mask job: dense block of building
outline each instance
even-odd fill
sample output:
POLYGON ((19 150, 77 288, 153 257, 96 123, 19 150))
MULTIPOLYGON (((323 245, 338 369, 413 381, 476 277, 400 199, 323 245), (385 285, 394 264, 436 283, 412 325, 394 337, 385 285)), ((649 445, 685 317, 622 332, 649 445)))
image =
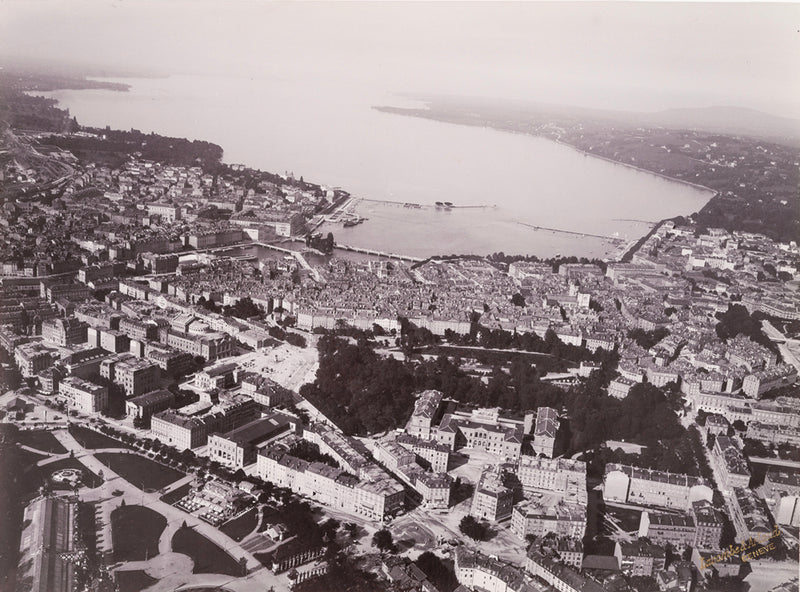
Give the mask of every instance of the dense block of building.
POLYGON ((371 520, 379 522, 402 511, 405 494, 402 486, 390 478, 375 480, 360 479, 351 473, 317 462, 309 462, 295 457, 275 448, 268 448, 258 452, 257 463, 257 473, 260 478, 271 482, 280 487, 286 487, 298 494, 311 498, 329 507, 362 516, 371 520))
POLYGON ((60 346, 65 347, 70 345, 84 343, 87 339, 87 324, 73 318, 55 318, 46 320, 42 324, 42 338, 47 342, 60 346))
POLYGON ((431 508, 445 509, 449 506, 451 489, 453 479, 445 472, 432 473, 427 471, 416 462, 418 456, 411 450, 401 445, 396 441, 375 442, 373 453, 375 460, 384 466, 401 479, 415 489, 421 498, 422 505, 431 508))
POLYGON ((605 588, 600 583, 581 574, 571 567, 539 552, 534 545, 530 547, 525 564, 525 570, 532 575, 542 579, 548 584, 560 592, 604 592, 605 588))
POLYGON ((483 555, 478 552, 459 547, 456 551, 454 565, 456 577, 461 586, 469 590, 485 590, 495 592, 527 592, 535 589, 528 575, 518 567, 501 561, 495 558, 483 555))

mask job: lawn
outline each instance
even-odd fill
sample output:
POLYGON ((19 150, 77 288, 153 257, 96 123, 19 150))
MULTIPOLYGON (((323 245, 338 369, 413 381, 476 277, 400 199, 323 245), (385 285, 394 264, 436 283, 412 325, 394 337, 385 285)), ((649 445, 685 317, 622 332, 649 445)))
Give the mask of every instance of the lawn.
POLYGON ((115 580, 120 592, 139 592, 156 583, 158 580, 150 576, 143 570, 132 570, 128 571, 119 571, 115 572, 115 580))
POLYGON ((133 453, 97 453, 95 457, 124 479, 137 487, 143 487, 147 490, 158 490, 183 477, 184 473, 169 467, 162 465, 143 456, 133 453))
POLYGON ((254 531, 258 523, 258 513, 257 508, 251 508, 242 515, 226 523, 218 529, 222 532, 238 542, 242 540, 248 535, 254 531))
POLYGON ((75 458, 65 458, 42 466, 38 466, 33 462, 25 466, 22 475, 24 483, 24 488, 26 492, 34 492, 42 485, 49 483, 52 489, 62 490, 70 488, 66 483, 50 483, 50 477, 52 473, 60 469, 71 468, 82 470, 83 476, 82 485, 95 489, 103 483, 103 479, 89 470, 75 458))
POLYGON ((91 449, 116 448, 125 448, 130 449, 130 446, 120 441, 114 439, 99 432, 83 426, 71 424, 69 427, 69 432, 84 448, 91 449))
POLYGON ((55 437, 50 431, 44 430, 25 430, 17 432, 17 442, 23 445, 39 450, 56 454, 62 454, 68 451, 55 437))
POLYGON ((217 545, 191 528, 186 527, 178 530, 172 539, 172 548, 174 552, 182 553, 190 557, 194 563, 193 573, 197 574, 206 573, 222 574, 237 577, 242 576, 242 568, 234 558, 217 545))
POLYGON ((131 505, 117 507, 111 514, 112 540, 115 561, 138 561, 148 559, 158 554, 158 545, 159 539, 167 524, 167 520, 160 514, 144 506, 131 505))

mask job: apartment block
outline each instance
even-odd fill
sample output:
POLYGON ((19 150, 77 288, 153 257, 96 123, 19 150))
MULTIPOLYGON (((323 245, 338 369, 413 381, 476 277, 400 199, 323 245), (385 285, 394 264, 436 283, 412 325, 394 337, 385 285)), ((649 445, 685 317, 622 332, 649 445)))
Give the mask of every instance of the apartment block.
POLYGON ((569 502, 565 502, 561 499, 546 500, 538 499, 530 499, 514 505, 511 520, 511 531, 519 538, 525 540, 526 536, 530 534, 540 538, 552 532, 561 537, 568 537, 578 539, 582 539, 586 531, 587 522, 585 505, 569 502))
POLYGON ((504 473, 498 468, 489 468, 483 472, 474 492, 469 514, 478 519, 485 519, 493 521, 499 521, 511 517, 514 499, 514 493, 512 489, 504 485, 504 473))
POLYGON ((797 371, 793 366, 786 364, 780 364, 773 367, 747 375, 744 379, 742 385, 743 392, 750 397, 760 399, 766 392, 794 384, 797 379, 797 371))
POLYGON ((720 512, 709 502, 705 500, 692 502, 692 514, 695 525, 695 538, 692 544, 693 548, 715 550, 720 548, 722 533, 724 522, 720 512))
POLYGON ((70 407, 84 413, 98 413, 104 411, 108 405, 108 389, 74 376, 69 376, 60 381, 58 388, 59 396, 67 400, 70 407))
POLYGON ((164 443, 180 450, 194 448, 206 444, 208 436, 208 425, 204 419, 196 417, 188 417, 173 410, 166 410, 153 414, 151 421, 151 431, 154 437, 164 443))
POLYGON ((752 538, 760 540, 771 535, 773 526, 766 503, 751 490, 746 488, 735 487, 731 495, 726 497, 726 503, 730 517, 736 531, 737 539, 740 543, 752 538))
POLYGON ((710 457, 720 481, 719 486, 723 493, 728 493, 735 487, 748 487, 751 476, 746 459, 732 439, 724 435, 719 435, 716 439, 710 457))
POLYGON ((621 571, 629 576, 641 576, 650 577, 654 576, 656 572, 664 569, 666 556, 664 549, 656 545, 640 542, 631 543, 621 542, 617 542, 615 546, 614 556, 616 557, 621 571))
POLYGON ((87 324, 72 318, 54 318, 45 320, 42 324, 42 338, 47 342, 63 347, 75 344, 85 343, 87 339, 87 324))
POLYGON ((639 537, 646 537, 656 544, 661 545, 669 544, 678 549, 683 549, 689 546, 693 546, 696 539, 696 526, 691 514, 675 514, 653 511, 645 511, 641 513, 639 529, 639 537))
POLYGON ((434 432, 434 427, 438 420, 442 404, 443 396, 441 392, 433 390, 429 390, 418 393, 414 409, 404 431, 411 435, 426 440, 431 439, 434 432))
POLYGON ((14 350, 14 356, 15 362, 21 373, 24 378, 30 378, 35 376, 43 370, 52 366, 54 361, 58 359, 58 352, 54 348, 48 347, 39 342, 29 342, 17 346, 14 350))
POLYGON ((259 452, 257 458, 257 474, 261 478, 315 500, 329 507, 359 515, 378 522, 401 511, 403 507, 405 492, 401 485, 389 477, 371 480, 362 480, 355 476, 342 470, 320 463, 310 463, 274 448, 268 448, 259 452))
POLYGON ((273 439, 288 431, 296 429, 295 420, 284 414, 276 413, 271 416, 255 420, 225 433, 216 433, 209 436, 208 441, 209 458, 226 466, 237 469, 256 462, 257 451, 260 445, 273 439))
POLYGON ((536 455, 543 455, 549 458, 553 458, 556 445, 556 439, 558 430, 560 425, 558 417, 558 413, 555 409, 548 407, 541 407, 537 409, 536 420, 534 430, 534 438, 532 444, 533 450, 536 455))
POLYGON ((703 478, 611 463, 606 466, 603 489, 603 497, 605 501, 655 506, 673 509, 690 510, 692 502, 703 499, 712 500, 713 490, 703 478))
POLYGON ((153 414, 170 408, 175 403, 175 395, 169 391, 164 389, 160 389, 131 398, 126 401, 126 413, 129 418, 145 420, 145 422, 149 421, 153 414))
POLYGON ((116 364, 113 381, 121 386, 125 393, 126 398, 134 397, 157 389, 159 385, 159 367, 154 363, 148 360, 131 357, 116 364))
POLYGON ((449 464, 450 449, 447 445, 439 443, 434 440, 426 440, 407 434, 399 434, 396 440, 398 444, 410 450, 418 457, 417 462, 429 468, 435 473, 441 473, 446 472, 449 464))
POLYGON ((565 499, 578 503, 587 503, 586 477, 587 471, 585 462, 571 459, 549 459, 526 455, 521 455, 516 466, 516 475, 526 493, 536 490, 545 490, 564 494, 565 499))

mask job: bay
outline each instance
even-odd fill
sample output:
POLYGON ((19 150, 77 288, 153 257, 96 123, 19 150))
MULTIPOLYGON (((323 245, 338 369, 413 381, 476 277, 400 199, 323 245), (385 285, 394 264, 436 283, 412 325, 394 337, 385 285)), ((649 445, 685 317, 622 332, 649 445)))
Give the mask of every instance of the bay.
POLYGON ((340 83, 328 77, 318 80, 287 76, 263 78, 180 76, 162 78, 108 79, 130 85, 129 93, 104 90, 67 90, 43 93, 56 99, 84 125, 137 130, 215 142, 225 149, 224 160, 278 173, 291 173, 317 183, 342 188, 363 199, 355 210, 368 221, 352 228, 325 224, 320 230, 333 232, 338 243, 421 257, 437 254, 506 252, 544 256, 563 255, 608 257, 647 232, 651 223, 667 217, 696 213, 713 193, 590 156, 543 138, 401 116, 375 111, 373 105, 407 106, 416 104, 379 88, 340 83), (491 206, 484 208, 434 209, 436 201, 448 201, 460 206, 491 206), (428 207, 410 208, 380 201, 416 203, 428 207))

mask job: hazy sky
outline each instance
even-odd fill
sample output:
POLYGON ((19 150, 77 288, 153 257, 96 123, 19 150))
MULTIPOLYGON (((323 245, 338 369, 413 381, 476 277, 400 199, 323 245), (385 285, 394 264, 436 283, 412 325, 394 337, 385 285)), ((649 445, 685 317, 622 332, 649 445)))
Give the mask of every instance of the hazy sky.
POLYGON ((227 73, 238 76, 303 76, 313 80, 336 79, 393 91, 436 92, 518 98, 614 109, 654 110, 663 108, 732 105, 752 107, 780 115, 800 117, 800 4, 796 3, 540 3, 270 3, 253 1, 125 0, 110 1, 0 0, 0 55, 44 59, 73 60, 111 68, 153 70, 163 73, 227 73))

